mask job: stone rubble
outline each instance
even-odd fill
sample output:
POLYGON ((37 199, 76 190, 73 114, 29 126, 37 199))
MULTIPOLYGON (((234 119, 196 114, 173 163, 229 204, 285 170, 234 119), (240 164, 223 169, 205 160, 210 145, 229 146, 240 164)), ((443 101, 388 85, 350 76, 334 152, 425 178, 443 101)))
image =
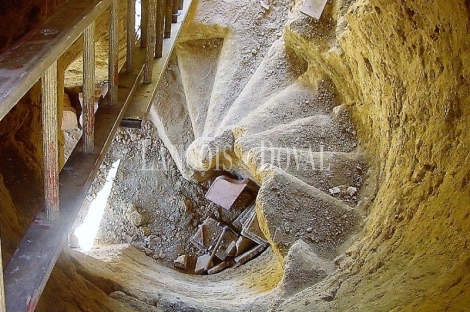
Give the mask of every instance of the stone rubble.
MULTIPOLYGON (((237 185, 237 181, 231 180, 235 183, 226 183, 230 179, 224 176, 220 176, 215 179, 206 195, 207 198, 221 204, 227 204, 227 197, 231 197, 228 205, 222 206, 218 220, 212 217, 206 218, 203 223, 198 226, 197 230, 189 240, 193 245, 204 254, 198 257, 194 268, 188 265, 188 261, 189 255, 180 255, 174 262, 175 267, 187 273, 201 274, 216 274, 228 268, 241 265, 249 261, 259 255, 267 248, 268 244, 259 226, 254 203, 253 203, 255 196, 251 196, 249 200, 244 199, 243 194, 257 188, 239 188, 239 190, 231 194, 225 189, 231 187, 231 185, 237 185), (213 185, 222 180, 223 185, 213 185), (225 212, 224 216, 221 215, 225 212)), ((243 180, 238 180, 245 186, 249 184, 248 179, 243 180)))

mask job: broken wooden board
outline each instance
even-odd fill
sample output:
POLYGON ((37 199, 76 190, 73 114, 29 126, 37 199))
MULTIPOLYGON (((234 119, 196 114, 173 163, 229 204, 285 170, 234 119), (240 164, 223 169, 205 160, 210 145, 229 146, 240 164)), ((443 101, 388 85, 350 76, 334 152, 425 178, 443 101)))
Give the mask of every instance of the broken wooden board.
POLYGON ((301 12, 314 18, 319 19, 320 19, 321 16, 328 0, 306 0, 301 8, 301 12))

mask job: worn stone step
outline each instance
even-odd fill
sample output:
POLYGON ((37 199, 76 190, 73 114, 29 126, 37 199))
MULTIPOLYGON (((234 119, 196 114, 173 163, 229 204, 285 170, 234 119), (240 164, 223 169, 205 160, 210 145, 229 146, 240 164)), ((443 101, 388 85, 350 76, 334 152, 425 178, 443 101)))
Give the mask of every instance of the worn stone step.
POLYGON ((335 268, 333 262, 320 258, 313 250, 308 243, 302 240, 298 240, 291 246, 285 259, 283 277, 279 287, 283 292, 283 296, 289 296, 301 291, 308 287, 310 287, 319 282, 325 278, 334 271, 335 268))
POLYGON ((244 117, 266 102, 270 98, 295 81, 302 74, 306 71, 307 65, 303 60, 296 56, 292 50, 287 50, 283 39, 278 39, 271 47, 256 71, 233 104, 227 112, 220 124, 220 128, 234 125, 244 117))
MULTIPOLYGON (((347 153, 353 151, 357 145, 356 140, 355 131, 349 119, 342 121, 330 115, 317 115, 296 120, 287 124, 283 124, 262 132, 239 137, 235 142, 234 149, 237 155, 241 155, 254 148, 275 147, 279 148, 300 149, 310 149, 318 151, 345 152, 347 153)), ((241 130, 234 130, 235 133, 241 130)))
MULTIPOLYGON (((246 153, 240 155, 257 180, 262 180, 261 174, 266 166, 274 166, 281 169, 307 183, 328 194, 331 188, 339 186, 354 187, 359 189, 362 184, 363 174, 366 169, 366 165, 362 155, 357 153, 327 152, 320 152, 316 150, 267 147, 258 147, 250 150, 246 153)), ((351 197, 347 200, 354 203, 351 197)))
POLYGON ((148 117, 157 129, 160 137, 172 156, 180 172, 188 179, 193 177, 193 171, 187 166, 185 154, 188 147, 194 139, 193 130, 186 106, 186 101, 179 69, 175 55, 169 61, 168 67, 163 74, 161 85, 167 87, 158 89, 149 112, 148 117))
POLYGON ((188 113, 191 120, 195 138, 200 137, 204 130, 204 126, 209 106, 212 89, 216 73, 218 59, 223 43, 223 39, 202 40, 202 39, 183 42, 178 44, 176 49, 181 76, 185 94, 188 113))
POLYGON ((217 132, 220 122, 224 117, 232 104, 239 94, 249 79, 244 71, 244 59, 239 50, 240 47, 236 39, 225 39, 219 58, 217 66, 216 74, 211 94, 210 103, 207 112, 203 135, 206 136, 212 136, 217 132))
POLYGON ((359 213, 338 200, 278 168, 272 167, 269 171, 259 193, 257 200, 257 209, 260 226, 279 259, 283 261, 289 249, 298 239, 302 239, 309 244, 318 256, 331 260, 337 255, 338 249, 357 228, 360 221, 359 213))
POLYGON ((279 125, 292 122, 299 118, 303 118, 319 114, 329 114, 337 101, 336 96, 332 88, 331 83, 326 80, 321 81, 316 89, 299 78, 295 83, 288 86, 280 92, 276 94, 237 123, 237 127, 243 130, 244 134, 258 133, 269 129, 279 125))

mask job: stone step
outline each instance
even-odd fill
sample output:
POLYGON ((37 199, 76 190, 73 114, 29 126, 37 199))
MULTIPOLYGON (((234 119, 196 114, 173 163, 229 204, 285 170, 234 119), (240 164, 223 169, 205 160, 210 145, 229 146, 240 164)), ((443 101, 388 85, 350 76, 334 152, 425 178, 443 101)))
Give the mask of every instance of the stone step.
POLYGON ((207 111, 207 115, 204 127, 203 136, 212 136, 217 132, 219 123, 224 117, 232 104, 250 78, 245 71, 245 61, 243 56, 240 52, 239 40, 229 39, 225 39, 219 58, 217 66, 216 74, 211 94, 210 103, 207 111))
MULTIPOLYGON (((240 155, 249 168, 259 168, 251 173, 259 180, 261 179, 260 174, 265 167, 274 166, 281 169, 308 184, 330 195, 330 189, 340 186, 356 188, 357 191, 362 185, 363 174, 366 165, 361 154, 353 153, 329 152, 322 152, 306 149, 298 149, 267 147, 252 148, 248 153, 240 155)), ((355 194, 344 198, 345 202, 355 204, 355 194)))
POLYGON ((355 135, 355 131, 349 119, 339 120, 330 115, 317 115, 296 120, 290 123, 277 126, 262 132, 240 137, 240 132, 244 131, 236 128, 233 133, 238 133, 234 148, 236 154, 241 155, 254 148, 271 147, 295 149, 310 149, 318 151, 344 152, 348 153, 354 150, 357 145, 355 135))
POLYGON ((238 123, 237 127, 244 129, 244 134, 258 133, 282 124, 293 122, 297 119, 311 116, 319 114, 329 114, 337 101, 336 97, 331 85, 328 81, 324 80, 320 82, 317 90, 300 79, 294 83, 288 86, 280 92, 276 94, 263 104, 251 112, 238 123))
POLYGON ((223 43, 223 39, 201 40, 195 40, 179 43, 176 50, 178 58, 178 62, 185 94, 188 113, 191 120, 195 138, 200 137, 204 130, 204 126, 209 106, 212 89, 216 73, 218 59, 223 43))
POLYGON ((316 284, 325 278, 330 274, 334 272, 335 268, 333 262, 320 258, 312 249, 309 244, 301 240, 297 240, 289 250, 284 262, 284 272, 280 287, 283 291, 283 296, 290 296, 316 284))
POLYGON ((270 98, 294 82, 299 76, 305 72, 307 68, 307 64, 290 50, 286 50, 285 44, 283 38, 275 41, 254 74, 249 81, 233 104, 227 112, 220 124, 220 129, 235 124, 263 104, 270 98))
POLYGON ((187 166, 185 154, 188 147, 194 139, 193 128, 186 107, 186 100, 184 92, 180 73, 176 57, 173 55, 169 62, 168 67, 163 74, 161 85, 166 87, 158 89, 155 97, 149 111, 148 117, 157 129, 160 137, 172 156, 179 170, 185 178, 189 178, 193 177, 193 171, 187 166))
POLYGON ((283 262, 290 248, 298 239, 302 239, 310 245, 315 253, 320 257, 331 260, 337 256, 338 249, 357 228, 360 221, 358 212, 336 199, 311 186, 280 169, 272 167, 266 175, 266 178, 260 190, 257 200, 257 209, 260 226, 279 259, 283 262))

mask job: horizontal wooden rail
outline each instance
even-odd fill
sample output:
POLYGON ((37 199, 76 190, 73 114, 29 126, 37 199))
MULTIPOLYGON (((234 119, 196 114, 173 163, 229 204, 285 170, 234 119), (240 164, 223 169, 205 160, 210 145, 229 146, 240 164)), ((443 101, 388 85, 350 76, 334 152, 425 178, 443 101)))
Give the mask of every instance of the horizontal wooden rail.
POLYGON ((28 34, 19 42, 5 53, 0 56, 0 121, 5 116, 42 76, 46 70, 52 66, 57 60, 76 40, 95 19, 111 4, 112 0, 92 0, 88 1, 78 0, 70 0, 60 9, 47 20, 38 28, 28 34))

